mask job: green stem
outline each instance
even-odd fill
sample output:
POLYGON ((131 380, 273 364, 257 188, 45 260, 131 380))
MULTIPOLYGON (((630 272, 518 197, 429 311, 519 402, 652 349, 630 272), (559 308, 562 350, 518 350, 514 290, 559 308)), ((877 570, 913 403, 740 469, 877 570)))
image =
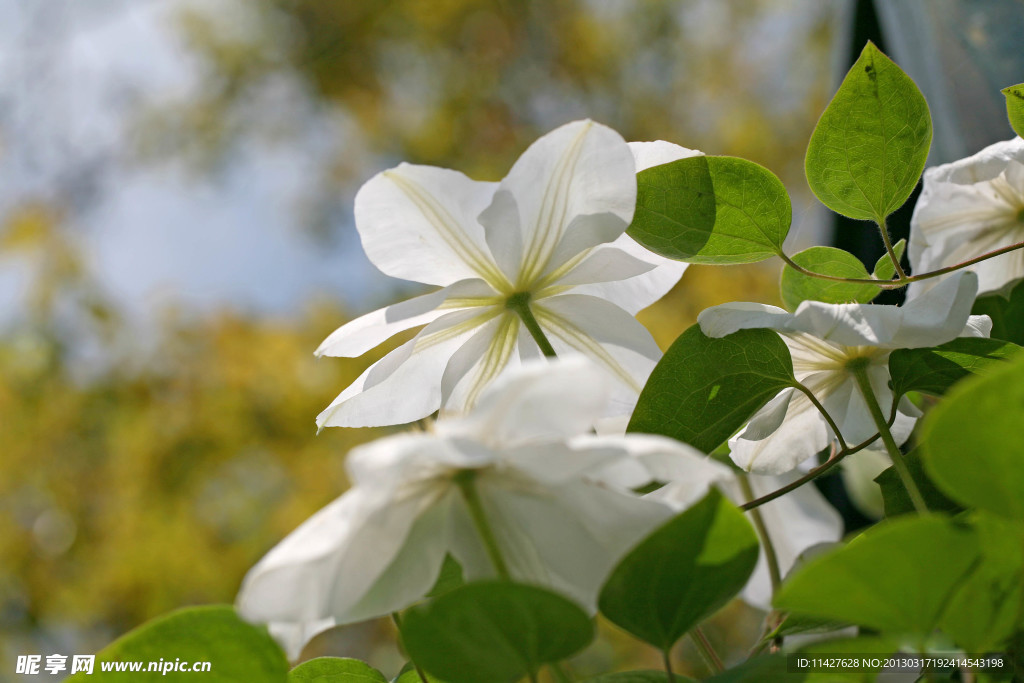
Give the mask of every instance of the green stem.
MULTIPOLYGON (((777 554, 759 509, 753 508, 748 511, 751 517, 765 553, 766 562, 769 572, 772 597, 777 593, 781 584, 782 578, 777 554)), ((748 503, 755 499, 752 487, 747 476, 739 474, 738 481, 748 503)), ((773 640, 773 648, 778 649, 782 647, 784 639, 780 636, 776 636, 773 640)), ((773 611, 769 615, 769 622, 777 620, 777 613, 773 611)))
MULTIPOLYGON (((752 507, 749 511, 756 530, 761 539, 767 561, 773 597, 781 584, 781 572, 776 552, 759 509, 752 507)), ((754 494, 748 478, 744 474, 737 477, 741 488, 748 502, 754 500, 754 494)))
POLYGON ((904 459, 899 447, 896 443, 871 387, 865 363, 857 362, 851 362, 848 367, 856 380, 861 393, 864 398, 884 444, 893 462, 895 468, 916 510, 921 514, 926 514, 928 509, 923 497, 914 480, 904 459))
POLYGON ((724 664, 705 635, 700 627, 696 625, 689 633, 698 650, 701 654, 709 668, 715 674, 723 672, 725 669, 724 664))
POLYGON ((505 307, 517 314, 543 353, 546 357, 553 358, 557 355, 531 310, 529 305, 530 297, 529 291, 512 294, 506 301, 505 307))
MULTIPOLYGON (((401 615, 397 612, 393 612, 391 615, 394 623, 399 634, 404 649, 404 638, 401 615)), ((429 683, 429 681, 426 674, 418 664, 410 658, 410 660, 419 678, 422 683, 429 683)), ((407 651, 406 654, 408 656, 407 651)))
POLYGON ((662 651, 664 667, 666 671, 666 675, 668 683, 675 683, 676 680, 671 663, 671 659, 670 648, 662 651))
POLYGON ((880 436, 876 435, 861 443, 847 449, 836 452, 824 463, 811 470, 805 475, 776 490, 757 499, 740 506, 740 509, 746 511, 751 510, 782 496, 823 475, 837 465, 844 458, 860 451, 878 440, 880 436))
POLYGON ((507 565, 500 551, 497 541, 489 524, 475 484, 476 470, 459 470, 454 479, 465 501, 474 525, 484 545, 486 551, 499 577, 505 581, 512 580, 507 565))
POLYGON ((877 222, 881 236, 887 252, 894 266, 895 272, 898 280, 903 281, 907 280, 907 276, 901 266, 899 257, 894 252, 889 235, 885 218, 883 217, 877 222))
POLYGON ((836 423, 824 407, 808 388, 797 381, 793 387, 802 392, 823 417, 833 432, 840 446, 840 450, 847 450, 848 446, 836 423))
POLYGON ((977 263, 1014 251, 1024 248, 1024 242, 1018 242, 983 254, 954 265, 919 274, 888 280, 883 280, 871 278, 847 278, 819 273, 807 269, 793 261, 789 256, 781 252, 777 253, 787 265, 798 272, 807 276, 832 281, 856 284, 869 284, 877 286, 882 289, 896 289, 911 283, 933 278, 968 267, 977 263))

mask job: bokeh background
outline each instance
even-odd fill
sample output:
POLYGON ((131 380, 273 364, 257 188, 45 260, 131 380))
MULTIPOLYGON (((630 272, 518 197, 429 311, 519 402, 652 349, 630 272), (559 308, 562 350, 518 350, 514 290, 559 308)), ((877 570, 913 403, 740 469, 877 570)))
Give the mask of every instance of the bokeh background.
MULTIPOLYGON (((1020 0, 877 3, 842 0, 0 0, 0 681, 12 674, 17 653, 89 653, 149 618, 183 605, 232 601, 243 574, 270 546, 345 488, 344 454, 383 430, 315 430, 314 416, 388 346, 355 360, 313 360, 312 350, 345 320, 417 291, 376 271, 362 253, 352 221, 352 198, 363 180, 402 160, 457 168, 479 179, 498 180, 532 139, 565 122, 586 116, 615 127, 629 140, 665 139, 712 154, 739 155, 765 165, 785 181, 795 204, 791 249, 833 241, 833 221, 811 196, 801 173, 806 140, 852 55, 884 25, 894 54, 941 105, 933 161, 960 157, 1010 133, 998 104, 998 88, 1024 80, 1019 63, 992 59, 994 35, 1022 36, 1020 0), (958 106, 950 63, 976 95, 958 106)), ((707 306, 736 299, 776 302, 777 262, 746 267, 690 268, 678 287, 640 317, 664 348, 707 306)), ((386 644, 387 624, 369 624, 317 639, 306 654, 342 649, 389 668, 400 665, 399 654, 386 644)), ((740 657, 758 630, 758 615, 736 604, 709 625, 708 635, 740 657)), ((601 666, 614 658, 645 658, 610 632, 580 667, 601 666)), ((871 262, 874 236, 848 230, 839 236, 871 262)), ((683 670, 704 673, 693 652, 682 650, 683 670)))

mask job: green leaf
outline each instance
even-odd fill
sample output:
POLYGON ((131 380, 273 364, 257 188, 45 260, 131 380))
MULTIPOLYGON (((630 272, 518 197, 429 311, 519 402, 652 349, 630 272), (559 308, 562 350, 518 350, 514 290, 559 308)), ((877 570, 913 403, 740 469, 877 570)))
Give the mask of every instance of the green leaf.
POLYGON ((1020 84, 1006 88, 1001 91, 1004 95, 1006 100, 1008 118, 1011 126, 1018 136, 1024 137, 1024 84, 1020 84))
POLYGON ((993 325, 991 338, 1010 341, 1020 345, 1024 345, 1024 280, 1021 280, 1007 292, 990 294, 977 298, 972 309, 972 314, 979 315, 987 315, 992 319, 993 325))
POLYGON ((206 606, 178 610, 147 622, 118 639, 97 654, 93 674, 78 673, 66 680, 70 682, 88 683, 92 681, 126 681, 126 672, 101 672, 101 662, 174 662, 179 659, 183 662, 210 662, 210 672, 196 673, 150 671, 134 672, 129 675, 133 683, 203 679, 211 683, 236 683, 240 681, 255 683, 283 683, 288 675, 288 663, 283 653, 264 628, 257 627, 241 620, 230 606, 206 606))
POLYGON ((796 614, 788 614, 779 626, 762 638, 762 643, 768 643, 777 637, 804 634, 821 634, 839 631, 850 626, 848 622, 812 617, 796 614))
POLYGON ((388 683, 386 677, 374 668, 359 660, 347 658, 321 657, 304 662, 290 671, 288 675, 288 683, 388 683))
POLYGON ((944 395, 948 389, 958 381, 974 374, 981 374, 998 368, 1022 349, 1014 343, 994 339, 965 337, 956 339, 936 347, 894 350, 890 355, 889 366, 894 394, 897 398, 910 391, 916 391, 937 395, 944 395))
POLYGON ((792 219, 791 203, 784 186, 773 173, 753 162, 733 157, 697 156, 650 168, 638 173, 638 199, 633 221, 626 233, 652 251, 666 257, 693 263, 716 264, 736 264, 760 261, 780 253, 792 219))
POLYGON ((979 558, 978 538, 972 530, 938 515, 903 517, 884 521, 870 528, 847 545, 813 560, 788 578, 773 601, 777 608, 807 615, 837 619, 895 634, 909 634, 922 637, 931 632, 939 620, 950 597, 979 558))
POLYGON ((967 652, 984 652, 1000 650, 1015 630, 1021 618, 1024 605, 1024 526, 984 513, 976 513, 971 521, 980 538, 983 560, 953 597, 944 615, 940 628, 952 638, 956 644, 967 652))
POLYGON ((675 341, 655 368, 641 394, 627 431, 665 435, 687 443, 704 452, 710 452, 727 440, 758 410, 783 389, 795 383, 790 352, 778 333, 765 329, 742 330, 720 339, 704 336, 698 325, 693 325, 675 341))
MULTIPOLYGON (((904 459, 911 474, 930 511, 956 512, 963 509, 938 489, 925 472, 919 447, 904 455, 904 459)), ((916 514, 916 510, 898 473, 892 465, 874 478, 881 490, 886 517, 894 517, 905 514, 916 514)))
MULTIPOLYGON (((423 683, 423 679, 410 662, 407 664, 392 683, 423 683)), ((444 683, 442 680, 424 671, 422 675, 426 676, 427 683, 444 683)))
MULTIPOLYGON (((586 679, 583 683, 666 683, 667 677, 665 670, 639 670, 606 674, 591 678, 586 679)), ((692 683, 695 679, 678 674, 674 674, 674 680, 678 683, 692 683)))
POLYGON ((805 171, 810 187, 820 201, 834 211, 850 218, 880 222, 906 201, 923 171, 932 136, 932 125, 926 101, 912 80, 869 41, 818 122, 810 141, 805 161, 805 171))
POLYGON ((451 555, 446 553, 440 573, 432 589, 428 592, 427 597, 437 597, 457 588, 465 583, 463 575, 463 570, 458 561, 454 559, 451 555))
MULTIPOLYGON (((839 282, 805 275, 787 264, 783 269, 780 286, 782 299, 788 310, 794 310, 802 301, 812 300, 830 303, 846 303, 851 302, 868 303, 880 294, 882 289, 876 285, 839 282)), ((844 250, 831 247, 816 246, 797 253, 791 258, 796 264, 816 273, 838 277, 860 279, 866 279, 871 277, 860 260, 852 254, 844 250)))
POLYGON ((466 584, 425 604, 411 608, 404 616, 403 627, 404 642, 410 657, 427 671, 450 683, 511 682, 536 673, 542 665, 567 658, 585 647, 594 638, 594 627, 586 613, 570 600, 541 588, 507 582, 488 581, 466 584))
MULTIPOLYGON (((876 279, 883 280, 889 280, 893 278, 895 274, 895 266, 891 257, 886 253, 881 256, 876 262, 873 274, 876 279)), ((904 253, 906 246, 906 240, 902 239, 893 245, 893 252, 895 253, 897 260, 901 259, 904 253)))
POLYGON ((1024 440, 1021 436, 1022 416, 1024 412, 1024 355, 983 376, 972 378, 953 389, 940 404, 927 415, 922 428, 921 441, 925 454, 924 461, 928 474, 942 490, 954 499, 968 506, 990 511, 1010 519, 1024 520, 1024 440))
POLYGON ((640 639, 666 652, 688 631, 723 606, 743 588, 752 573, 758 557, 758 541, 754 530, 741 512, 714 489, 706 497, 662 526, 647 537, 618 564, 603 587, 599 600, 600 610, 609 620, 640 639))

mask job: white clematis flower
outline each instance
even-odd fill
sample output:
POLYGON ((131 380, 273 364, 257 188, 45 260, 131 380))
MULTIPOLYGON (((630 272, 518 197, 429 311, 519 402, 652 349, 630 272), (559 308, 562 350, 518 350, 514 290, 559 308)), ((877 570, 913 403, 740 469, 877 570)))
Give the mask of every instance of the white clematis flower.
MULTIPOLYGON (((992 325, 988 316, 969 316, 977 288, 977 275, 967 271, 950 277, 922 296, 900 307, 870 304, 830 304, 804 300, 793 314, 773 306, 751 303, 730 303, 706 309, 697 317, 703 333, 712 337, 722 337, 741 329, 764 328, 778 330, 791 351, 795 376, 822 404, 849 445, 859 444, 878 432, 850 367, 851 362, 864 363, 872 389, 883 411, 888 411, 894 402, 889 384, 888 357, 893 349, 937 346, 960 336, 988 336, 992 325)), ((729 443, 732 460, 743 469, 754 473, 776 475, 788 472, 829 445, 836 438, 826 421, 804 394, 789 387, 770 400, 729 443)), ((898 443, 906 441, 920 412, 905 398, 900 402, 891 432, 898 443)))
POLYGON ((293 655, 320 629, 388 614, 423 598, 436 581, 447 553, 459 561, 468 580, 496 575, 459 483, 469 478, 512 578, 561 591, 593 611, 599 588, 621 555, 673 513, 668 506, 607 485, 592 475, 629 458, 632 439, 570 438, 587 430, 602 413, 610 396, 611 377, 585 358, 530 363, 505 376, 486 391, 473 411, 463 417, 438 420, 434 433, 408 433, 384 438, 352 450, 347 462, 352 489, 313 516, 265 556, 246 576, 237 601, 239 612, 249 620, 271 624, 271 630, 293 655))
MULTIPOLYGON (((909 258, 914 273, 922 273, 954 265, 994 250, 1024 241, 1024 140, 1018 138, 993 144, 973 156, 925 170, 923 188, 912 217, 909 247, 909 258)), ((1024 250, 1015 250, 968 267, 978 274, 980 293, 996 291, 1024 276, 1024 250)), ((937 278, 911 283, 907 296, 913 298, 934 287, 937 278)))
MULTIPOLYGON (((665 503, 677 511, 689 508, 706 495, 711 487, 716 487, 737 506, 748 502, 736 472, 688 445, 661 437, 637 434, 619 438, 631 440, 632 461, 618 461, 603 472, 603 481, 622 487, 638 488, 652 481, 663 482, 664 486, 645 497, 665 503)), ((808 484, 760 506, 759 510, 774 548, 780 572, 783 577, 793 568, 801 554, 813 546, 840 541, 843 529, 842 518, 814 486, 808 484)), ((754 572, 741 593, 742 600, 762 610, 771 610, 772 589, 770 574, 763 546, 754 572)), ((745 475, 755 498, 768 494, 792 482, 801 475, 797 471, 780 476, 745 475)))
POLYGON ((333 332, 316 351, 318 355, 357 357, 399 332, 426 325, 415 337, 374 364, 317 417, 318 426, 355 427, 407 423, 436 412, 462 412, 471 407, 484 387, 504 371, 542 353, 519 313, 527 309, 559 356, 584 354, 596 360, 619 380, 611 413, 630 413, 641 387, 661 354, 648 331, 632 316, 664 295, 676 283, 687 265, 652 254, 624 234, 636 206, 636 169, 700 153, 663 142, 628 145, 614 130, 588 120, 562 126, 532 144, 500 183, 474 181, 453 170, 404 164, 376 175, 361 188, 355 200, 355 222, 368 257, 384 274, 440 287, 437 291, 364 315, 333 332))

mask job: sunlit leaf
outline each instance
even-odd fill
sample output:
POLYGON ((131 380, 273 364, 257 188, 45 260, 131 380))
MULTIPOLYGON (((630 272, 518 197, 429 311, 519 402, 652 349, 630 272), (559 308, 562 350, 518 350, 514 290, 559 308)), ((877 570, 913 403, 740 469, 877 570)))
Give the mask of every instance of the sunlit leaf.
POLYGON ((288 675, 288 683, 388 683, 386 678, 378 671, 364 662, 355 659, 330 657, 321 657, 304 662, 290 671, 288 675))
POLYGON ((730 157, 696 156, 653 167, 639 173, 637 207, 628 234, 652 251, 666 257, 694 263, 731 264, 755 262, 779 254, 790 226, 792 215, 789 197, 781 181, 767 169, 747 160, 730 157))
POLYGON ((464 585, 405 613, 403 624, 403 640, 411 658, 427 671, 450 683, 512 682, 538 671, 542 665, 567 658, 585 647, 594 638, 594 628, 590 619, 582 609, 566 598, 541 588, 507 582, 489 581, 464 585))
POLYGON ((598 604, 602 614, 615 624, 662 651, 667 651, 688 631, 720 608, 740 591, 750 577, 758 558, 758 543, 756 534, 744 515, 713 488, 706 497, 649 535, 617 565, 602 589, 598 604))
POLYGON ((980 537, 983 560, 951 599, 942 620, 941 629, 952 638, 956 644, 968 652, 982 652, 1000 650, 1013 633, 1024 615, 1024 524, 1016 523, 983 513, 972 514, 971 522, 980 537))
POLYGON ((1019 357, 985 375, 965 382, 951 391, 941 403, 926 416, 921 434, 925 466, 929 475, 944 492, 954 499, 968 506, 990 511, 1010 519, 1024 520, 1024 440, 1021 436, 1022 418, 1024 414, 1024 357, 1019 357))
POLYGON ((641 394, 627 431, 665 435, 690 444, 704 452, 710 452, 731 436, 758 410, 783 389, 794 384, 791 356, 787 346, 776 332, 762 329, 742 330, 722 338, 705 337, 698 325, 693 325, 675 341, 655 368, 641 394))
MULTIPOLYGON (((255 683, 284 683, 288 674, 288 663, 282 651, 265 630, 242 621, 230 606, 207 606, 179 610, 145 623, 112 643, 97 654, 93 674, 78 673, 67 680, 84 683, 95 681, 126 681, 126 672, 101 672, 101 662, 173 662, 179 659, 184 662, 210 662, 210 671, 201 673, 177 673, 177 677, 201 678, 212 683, 236 683, 240 681, 255 683)), ((133 682, 177 680, 168 673, 158 670, 127 673, 133 682)))
POLYGON ((1017 85, 1008 87, 1002 90, 1006 100, 1008 118, 1011 126, 1018 136, 1024 137, 1024 84, 1017 85))
POLYGON ((922 636, 930 633, 937 624, 950 598, 979 558, 978 536, 970 529, 938 515, 899 518, 879 523, 866 531, 847 545, 813 560, 789 577, 775 596, 774 604, 777 608, 802 614, 841 620, 886 632, 922 636))
MULTIPOLYGON (((868 303, 880 294, 882 289, 876 285, 841 282, 805 275, 787 264, 783 269, 780 286, 782 299, 787 309, 794 310, 802 301, 811 300, 832 303, 868 303)), ((816 246, 797 253, 791 257, 795 263, 815 273, 837 277, 857 279, 871 278, 863 264, 856 256, 844 250, 832 247, 816 246)))
POLYGON ((805 161, 805 170, 810 187, 820 201, 834 211, 854 219, 881 221, 906 201, 923 171, 932 138, 932 124, 926 101, 914 82, 894 63, 869 42, 846 76, 835 96, 822 115, 811 137, 805 161))

